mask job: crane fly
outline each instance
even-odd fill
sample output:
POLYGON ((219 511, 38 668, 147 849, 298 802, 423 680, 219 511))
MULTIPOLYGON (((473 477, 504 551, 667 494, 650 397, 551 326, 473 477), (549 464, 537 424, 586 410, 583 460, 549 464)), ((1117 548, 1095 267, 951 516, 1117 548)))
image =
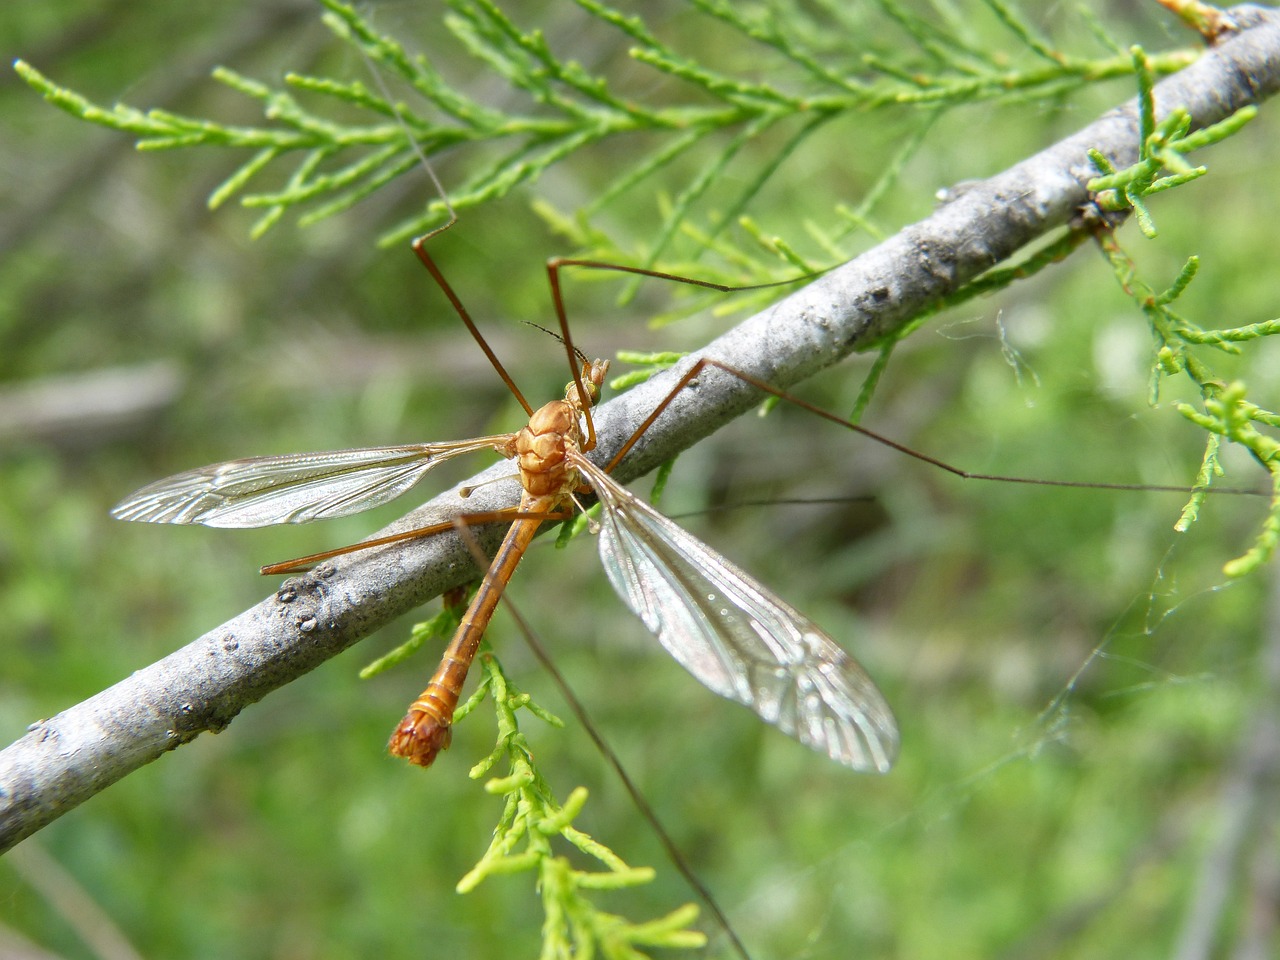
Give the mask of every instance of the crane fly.
POLYGON ((414 250, 528 415, 528 423, 521 431, 452 442, 378 447, 233 460, 168 477, 140 489, 111 509, 116 519, 240 528, 304 522, 359 513, 401 496, 439 464, 462 454, 490 450, 516 462, 523 490, 518 508, 473 515, 262 568, 265 574, 292 572, 346 552, 433 535, 456 526, 505 521, 509 528, 436 671, 390 738, 389 751, 425 768, 450 744, 452 718, 468 671, 503 589, 542 523, 571 517, 576 494, 593 493, 602 507, 597 533, 601 560, 615 591, 675 660, 711 691, 752 708, 762 719, 811 748, 856 771, 887 772, 895 759, 899 734, 888 704, 859 664, 813 622, 725 558, 620 485, 609 474, 674 397, 695 377, 702 363, 687 372, 605 468, 585 456, 597 446, 592 408, 598 400, 609 362, 587 360, 573 347, 558 281, 559 266, 609 267, 660 278, 666 274, 588 261, 559 260, 547 263, 552 295, 572 373, 563 398, 532 410, 423 246, 429 236, 414 241, 414 250))

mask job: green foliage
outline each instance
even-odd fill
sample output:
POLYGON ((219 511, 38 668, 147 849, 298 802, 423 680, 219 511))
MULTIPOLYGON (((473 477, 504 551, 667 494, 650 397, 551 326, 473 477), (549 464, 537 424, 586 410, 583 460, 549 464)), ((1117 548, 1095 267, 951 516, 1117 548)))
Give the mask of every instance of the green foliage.
MULTIPOLYGON (((728 28, 777 64, 766 82, 716 69, 654 36, 639 16, 628 16, 598 0, 577 0, 584 11, 631 41, 632 59, 684 87, 690 100, 649 106, 553 51, 540 30, 525 30, 491 0, 452 0, 444 24, 464 49, 529 101, 524 113, 490 108, 458 89, 424 56, 415 56, 341 0, 323 0, 329 30, 362 53, 374 68, 405 84, 445 119, 435 120, 391 96, 378 73, 375 91, 363 83, 289 72, 281 89, 220 67, 213 78, 263 105, 266 126, 233 126, 163 110, 100 106, 44 77, 34 66, 18 61, 17 72, 54 105, 82 119, 137 136, 139 149, 160 150, 201 146, 253 151, 250 157, 209 196, 211 208, 240 193, 244 206, 266 209, 253 232, 260 236, 291 209, 305 226, 344 211, 420 163, 463 144, 496 143, 505 152, 450 191, 450 204, 460 212, 537 181, 552 165, 597 142, 641 132, 657 133, 657 142, 581 211, 587 217, 680 159, 699 154, 698 170, 676 197, 642 263, 653 264, 745 145, 774 129, 794 126, 717 215, 708 237, 734 221, 793 152, 828 121, 853 113, 897 107, 934 109, 985 100, 1050 99, 1133 70, 1124 55, 1090 58, 1058 52, 1007 4, 987 1, 1002 23, 1039 63, 1018 69, 963 38, 959 23, 939 25, 890 0, 882 0, 880 15, 900 29, 906 42, 874 52, 828 46, 830 34, 848 38, 869 34, 859 15, 833 5, 822 12, 829 20, 750 14, 723 0, 699 0, 694 5, 707 19, 706 29, 728 28), (268 167, 289 157, 299 158, 282 189, 246 192, 268 167), (364 122, 342 122, 305 107, 294 94, 313 94, 323 106, 354 109, 364 122), (710 138, 727 132, 727 142, 715 147, 710 138)), ((445 220, 446 206, 438 200, 382 236, 383 245, 399 245, 445 220)), ((1152 58, 1151 69, 1163 74, 1186 66, 1192 54, 1174 53, 1152 58)), ((866 210, 849 214, 855 227, 866 210)))
POLYGON ((1208 171, 1205 166, 1191 167, 1185 159, 1185 154, 1221 141, 1232 135, 1257 115, 1256 106, 1245 106, 1223 121, 1190 133, 1191 120, 1185 109, 1176 108, 1157 124, 1152 92, 1154 81, 1149 60, 1141 47, 1134 46, 1132 52, 1139 82, 1139 161, 1123 171, 1116 171, 1107 158, 1095 150, 1090 155, 1094 164, 1104 175, 1089 181, 1088 188, 1096 194, 1095 201, 1103 210, 1114 211, 1132 209, 1145 236, 1153 240, 1157 232, 1144 198, 1199 178, 1208 171), (1168 175, 1160 176, 1162 170, 1172 171, 1168 175))
POLYGON ((493 751, 470 770, 472 780, 484 777, 505 757, 509 773, 485 783, 485 792, 506 799, 488 851, 458 884, 458 892, 467 893, 492 876, 531 872, 536 879, 544 910, 542 959, 553 960, 594 956, 597 951, 610 960, 639 960, 645 956, 636 946, 694 950, 705 945, 706 937, 686 927, 697 918, 697 908, 690 903, 663 917, 639 925, 600 910, 590 899, 589 892, 620 889, 653 882, 653 869, 629 867, 618 855, 573 825, 585 805, 589 792, 580 786, 561 805, 535 763, 532 749, 519 727, 517 712, 522 708, 558 728, 564 724, 512 684, 493 655, 485 652, 479 659, 484 676, 475 694, 455 712, 455 722, 463 719, 489 695, 497 712, 499 737, 493 751), (604 872, 573 868, 566 858, 555 854, 549 840, 557 835, 607 868, 604 872))
MULTIPOLYGON (((494 706, 498 735, 494 749, 468 772, 473 781, 486 776, 505 758, 508 773, 485 782, 485 793, 504 798, 504 806, 489 847, 476 865, 457 884, 458 893, 469 893, 489 877, 529 872, 534 876, 544 912, 542 958, 549 960, 589 957, 599 953, 610 960, 642 960, 638 946, 691 950, 705 945, 705 935, 686 928, 697 919, 698 907, 689 903, 664 917, 638 924, 599 909, 590 898, 590 891, 617 890, 653 882, 652 868, 633 868, 609 848, 573 825, 586 803, 589 791, 577 786, 561 804, 536 763, 534 752, 519 726, 519 711, 525 710, 552 727, 563 728, 563 722, 523 692, 508 678, 493 653, 485 650, 477 659, 481 679, 474 693, 454 711, 454 724, 460 723, 488 698, 494 706), (557 835, 608 869, 604 872, 578 869, 552 848, 551 839, 557 835)), ((445 603, 439 614, 413 627, 410 640, 363 668, 361 678, 369 679, 403 662, 430 640, 447 640, 457 626, 466 604, 459 598, 445 603)))
MULTIPOLYGON (((1280 426, 1280 416, 1246 401, 1244 384, 1236 382, 1224 387, 1216 383, 1206 387, 1203 413, 1186 404, 1179 404, 1177 408, 1187 419, 1209 431, 1211 438, 1223 437, 1246 448, 1268 471, 1272 479, 1272 506, 1255 543, 1248 552, 1224 565, 1224 573, 1230 577, 1239 577, 1252 572, 1272 558, 1280 538, 1280 443, 1257 429, 1258 423, 1273 428, 1280 426)), ((1202 471, 1203 482, 1209 480, 1210 472, 1220 473, 1216 447, 1211 441, 1206 451, 1202 471)), ((1200 505, 1194 501, 1186 509, 1179 523, 1184 528, 1194 517, 1194 511, 1200 505)), ((1280 330, 1280 324, 1272 323, 1271 333, 1280 330)))
MULTIPOLYGON (((573 825, 589 798, 586 787, 576 787, 561 804, 536 763, 534 752, 519 725, 519 711, 524 710, 553 727, 563 729, 564 723, 509 680, 495 654, 485 649, 477 659, 481 679, 474 693, 454 711, 453 723, 460 723, 488 699, 496 713, 497 741, 492 751, 468 771, 474 781, 486 776, 505 758, 508 766, 506 774, 485 782, 485 793, 504 798, 504 806, 488 850, 457 884, 458 893, 469 893, 489 877, 531 872, 542 897, 542 960, 567 960, 601 954, 609 960, 644 960, 638 946, 691 950, 706 945, 705 935, 687 928, 697 919, 698 907, 689 903, 661 918, 637 924, 598 908, 589 897, 592 891, 617 890, 653 882, 653 868, 633 868, 606 846, 573 825), (576 868, 553 849, 551 839, 557 835, 608 869, 603 872, 576 868)), ((428 641, 449 639, 466 607, 464 596, 449 597, 437 615, 412 627, 410 640, 366 666, 360 676, 367 680, 407 660, 428 641)))
POLYGON ((411 629, 409 639, 386 654, 367 664, 360 672, 361 679, 370 679, 408 660, 427 643, 433 640, 447 640, 457 628, 466 604, 446 602, 433 618, 415 624, 411 629))
MULTIPOLYGON (((1209 807, 1261 682, 1252 668, 1264 622, 1261 577, 1219 591, 1216 570, 1254 520, 1221 500, 1220 522, 1173 543, 1158 499, 955 490, 909 469, 884 476, 876 456, 782 412, 684 458, 667 497, 674 511, 813 492, 845 498, 875 485, 881 528, 847 506, 724 512, 688 523, 840 635, 868 663, 903 717, 909 749, 893 778, 853 781, 697 691, 661 656, 613 641, 628 628, 591 557, 536 557, 521 570, 519 590, 575 586, 573 603, 550 604, 574 681, 587 684, 662 804, 762 954, 976 956, 1017 949, 1077 956, 1167 956, 1215 810, 1209 807)), ((209 121, 227 102, 153 110, 95 106, 22 65, 23 76, 63 108, 157 147, 222 146, 240 165, 210 196, 264 210, 258 233, 290 215, 319 224, 417 165, 404 125, 432 159, 468 148, 453 205, 480 210, 590 148, 625 143, 627 167, 585 187, 589 207, 566 214, 539 200, 541 218, 583 253, 749 283, 822 268, 921 209, 939 183, 934 151, 982 172, 1062 129, 1125 94, 1093 84, 1134 74, 1133 56, 1099 27, 1104 56, 1068 55, 1004 4, 988 4, 1010 28, 977 27, 981 4, 700 5, 699 28, 665 32, 586 4, 589 15, 636 48, 631 84, 569 61, 556 44, 488 5, 458 5, 446 25, 474 57, 511 81, 512 98, 472 95, 457 63, 411 55, 363 17, 333 6, 328 23, 363 49, 397 94, 317 70, 259 84, 272 68, 219 70, 216 78, 269 113, 259 126, 209 121), (799 178, 831 209, 806 222, 782 187, 799 178), (856 152, 821 138, 841 118, 856 124, 856 152), (647 204, 659 207, 659 229, 643 227, 647 204)), ((247 571, 301 543, 354 541, 377 521, 256 535, 121 529, 103 519, 105 505, 145 480, 213 459, 283 450, 465 435, 479 383, 437 361, 448 334, 421 328, 422 283, 396 258, 376 276, 352 249, 367 208, 300 253, 279 230, 249 256, 129 215, 97 193, 76 211, 38 292, 3 314, 9 370, 72 370, 103 354, 194 357, 200 365, 188 397, 143 439, 72 457, 34 446, 0 463, 0 607, 14 639, 0 710, 14 734, 222 620, 261 591, 247 571), (399 321, 431 366, 357 376, 364 354, 348 347, 340 377, 310 347, 347 323, 363 348, 399 321), (246 260, 270 297, 241 305, 236 279, 208 293, 213 267, 246 260), (146 290, 98 244, 150 253, 146 290), (329 277, 377 291, 348 304, 329 277)), ((480 754, 473 717, 431 778, 408 777, 378 751, 413 679, 399 673, 354 686, 348 659, 247 711, 226 735, 204 739, 119 785, 39 838, 153 955, 516 955, 526 951, 528 888, 494 878, 455 898, 453 853, 493 825, 449 766, 480 754)), ((807 387, 827 403, 888 416, 895 436, 962 462, 1042 475, 1167 481, 1158 467, 1184 460, 1176 430, 1104 380, 1099 359, 1130 328, 1095 270, 1065 257, 1089 235, 1074 233, 970 285, 935 335, 881 351, 863 386, 834 382, 807 387), (1052 318, 1042 342, 1019 341, 1044 389, 1026 390, 992 342, 961 324, 1006 309, 1029 336, 1039 310, 1052 318)), ((1213 176, 1196 181, 1197 197, 1160 215, 1165 246, 1182 252, 1207 241, 1215 258, 1194 285, 1156 283, 1143 293, 1126 257, 1126 288, 1169 328, 1154 347, 1163 377, 1273 328, 1274 320, 1208 331, 1167 311, 1175 297, 1186 316, 1261 315, 1274 297, 1257 257, 1269 246, 1271 191, 1213 176), (1189 222, 1205 196, 1238 213, 1229 231, 1189 222)), ((493 316, 522 316, 546 295, 513 275, 538 273, 538 231, 506 204, 471 296, 513 285, 493 316)), ((538 751, 545 781, 591 784, 591 831, 638 862, 652 862, 634 814, 594 782, 596 759, 585 746, 538 751)), ((611 926, 571 864, 553 851, 532 868, 561 945, 611 926)), ((1197 402, 1200 426, 1271 454, 1248 433, 1272 424, 1230 385, 1251 371, 1222 352, 1221 393, 1197 402)), ((544 813, 501 821, 518 858, 578 799, 528 798, 516 779, 502 802, 544 813)), ((2 913, 23 930, 66 930, 67 924, 6 871, 2 913)), ((143 188, 125 178, 119 196, 177 212, 193 173, 167 194, 155 160, 143 188)), ((658 915, 688 895, 659 875, 651 909, 627 901, 627 914, 658 915)), ((403 220, 384 241, 441 221, 438 202, 403 220)), ((649 304, 593 335, 625 342, 649 304)), ((1152 55, 1156 74, 1178 68, 1193 52, 1152 55)), ((115 63, 106 84, 132 81, 135 65, 115 63)), ((79 66, 31 56, 58 77, 79 66)), ((89 955, 64 931, 61 953, 89 955)), ((40 117, 30 128, 54 137, 59 126, 40 117)), ((56 170, 54 153, 21 163, 56 170)), ((29 253, 6 264, 37 272, 29 253)))
MULTIPOLYGON (((1280 492, 1280 458, 1276 441, 1258 430, 1256 424, 1274 428, 1280 424, 1277 414, 1246 402, 1244 383, 1225 384, 1201 356, 1204 347, 1225 354, 1240 354, 1240 345, 1280 333, 1280 320, 1264 321, 1232 328, 1204 329, 1170 307, 1184 292, 1199 269, 1199 258, 1191 257, 1170 287, 1159 294, 1136 276, 1136 266, 1110 232, 1099 235, 1100 245, 1112 266, 1118 283, 1146 316, 1156 341, 1156 358, 1151 370, 1151 399, 1157 402, 1161 379, 1184 373, 1194 382, 1202 398, 1202 411, 1182 402, 1175 405, 1179 413, 1209 433, 1192 496, 1175 528, 1184 532, 1195 521, 1213 483, 1225 473, 1220 460, 1220 439, 1226 439, 1248 450, 1271 476, 1273 489, 1280 492)), ((1243 556, 1224 565, 1224 572, 1232 578, 1251 573, 1272 556, 1280 523, 1280 496, 1273 495, 1271 508, 1253 547, 1243 556)))
MULTIPOLYGON (((1184 373, 1195 383, 1203 402, 1202 411, 1180 402, 1175 409, 1209 433, 1194 492, 1175 528, 1184 532, 1196 520, 1212 483, 1223 474, 1219 442, 1222 437, 1247 449, 1270 473, 1273 491, 1271 507, 1253 547, 1243 556, 1227 563, 1223 571, 1232 578, 1248 574, 1270 559, 1280 538, 1280 444, 1258 430, 1255 424, 1277 427, 1280 416, 1245 401, 1244 383, 1225 384, 1195 348, 1209 348, 1225 354, 1239 354, 1241 345, 1280 332, 1280 321, 1267 321, 1208 331, 1170 308, 1182 296, 1198 272, 1200 259, 1191 256, 1168 289, 1158 293, 1137 277, 1137 267, 1109 229, 1094 231, 1120 286, 1147 318, 1154 336, 1156 351, 1151 370, 1151 403, 1158 403, 1161 379, 1184 373)), ((1190 167, 1184 154, 1220 142, 1234 134, 1257 115, 1257 107, 1244 107, 1222 121, 1189 134, 1190 117, 1179 107, 1157 124, 1152 91, 1154 80, 1146 53, 1138 46, 1131 48, 1139 83, 1139 161, 1119 172, 1097 150, 1090 153, 1095 166, 1104 174, 1088 183, 1103 211, 1132 210, 1146 239, 1155 239, 1157 232, 1144 198, 1192 182, 1207 173, 1206 166, 1190 167)))
POLYGON ((639 368, 614 378, 609 383, 610 389, 618 391, 645 381, 660 371, 670 368, 687 354, 682 352, 664 351, 654 352, 620 351, 616 355, 619 362, 632 365, 639 368))

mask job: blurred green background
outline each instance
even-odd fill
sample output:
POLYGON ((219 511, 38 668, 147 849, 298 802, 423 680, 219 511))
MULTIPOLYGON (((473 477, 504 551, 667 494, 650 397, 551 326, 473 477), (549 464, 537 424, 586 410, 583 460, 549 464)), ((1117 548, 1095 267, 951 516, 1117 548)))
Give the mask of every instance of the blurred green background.
MULTIPOLYGON (((1210 860, 1232 820, 1247 747, 1274 694, 1258 662, 1278 631, 1268 570, 1227 586, 1220 566, 1247 548, 1264 511, 1257 500, 1215 498, 1190 534, 1173 534, 1180 496, 965 484, 790 409, 736 423, 679 459, 663 508, 826 627, 871 671, 897 712, 904 738, 900 765, 884 779, 840 770, 702 690, 659 650, 608 589, 591 544, 534 544, 513 593, 681 846, 759 957, 1164 957, 1186 940, 1210 860), (802 497, 840 498, 833 505, 733 505, 802 497)), ((0 84, 0 252, 0 737, 4 742, 195 638, 271 591, 256 566, 357 539, 399 514, 396 507, 321 526, 241 532, 112 523, 110 504, 149 480, 212 461, 274 452, 466 437, 512 424, 512 403, 407 249, 377 250, 377 233, 434 196, 425 176, 409 176, 346 215, 301 232, 288 222, 250 242, 251 213, 205 210, 206 194, 241 160, 207 151, 139 155, 124 136, 80 124, 47 106, 11 73, 0 84), (98 416, 110 399, 157 397, 146 414, 98 416)), ((0 861, 0 954, 17 955, 19 938, 63 957, 307 958, 536 955, 541 913, 527 876, 492 879, 465 897, 452 888, 485 848, 500 805, 465 774, 493 742, 487 710, 460 726, 451 751, 427 774, 385 757, 385 737, 434 665, 432 652, 369 683, 356 670, 403 639, 408 623, 389 629, 71 812, 0 861)), ((898 350, 865 424, 968 469, 1055 478, 1181 484, 1193 478, 1203 439, 1169 408, 1182 386, 1147 405, 1148 334, 1097 254, 1087 249, 1032 281, 938 318, 898 350)), ((366 65, 333 40, 308 2, 187 4, 14 5, 0 21, 0 47, 91 97, 252 123, 255 107, 206 78, 215 63, 272 81, 290 68, 364 79, 366 65)), ((1266 110, 1242 135, 1201 157, 1211 175, 1153 203, 1160 240, 1122 232, 1150 283, 1162 287, 1193 252, 1205 261, 1182 312, 1209 326, 1275 317, 1273 125, 1266 110)), ((471 213, 432 250, 532 399, 551 397, 563 384, 563 354, 520 320, 551 322, 542 261, 571 251, 529 209, 540 196, 572 212, 630 159, 622 141, 570 159, 531 190, 471 213)), ((1000 171, 1132 96, 1132 79, 1119 79, 1053 105, 969 106, 943 118, 876 215, 886 233, 929 214, 936 189, 1000 171)), ((828 224, 834 203, 857 204, 917 117, 887 110, 836 123, 789 160, 750 212, 767 230, 803 242, 805 218, 828 224)), ((640 919, 692 898, 582 731, 526 728, 559 793, 585 783, 593 795, 579 824, 632 863, 659 867, 655 885, 602 898, 608 908, 640 919)), ((628 308, 613 307, 617 285, 569 282, 575 335, 586 352, 695 346, 732 321, 709 312, 659 332, 646 323, 680 294, 655 284, 628 308)), ((509 3, 513 17, 596 69, 628 70, 624 43, 565 4, 509 3)), ((512 96, 451 44, 433 3, 375 5, 377 23, 438 60, 460 85, 512 96)), ((1192 43, 1150 4, 1091 4, 1119 39, 1161 49, 1192 43)), ((663 198, 684 185, 676 172, 610 208, 605 225, 628 245, 654 235, 663 198)), ((554 712, 568 713, 504 615, 489 633, 511 674, 554 712)), ((869 362, 857 358, 802 388, 816 402, 848 410, 869 362)), ((1274 408, 1275 347, 1264 343, 1222 374, 1249 378, 1255 401, 1274 408)), ((699 29, 685 5, 644 5, 652 28, 679 45, 699 29)), ((1230 884, 1218 944, 1239 946, 1251 919, 1243 887, 1230 884)), ((1274 792, 1247 823, 1248 851, 1276 856, 1274 792)), ((1048 28, 1063 45, 1098 55, 1075 16, 1060 10, 1048 28)), ((439 170, 447 185, 479 160, 459 150, 439 170)), ((1261 484, 1257 469, 1235 460, 1234 486, 1261 484)), ((1261 877, 1263 865, 1246 857, 1233 874, 1261 877)), ((751 152, 728 176, 751 176, 751 152)))

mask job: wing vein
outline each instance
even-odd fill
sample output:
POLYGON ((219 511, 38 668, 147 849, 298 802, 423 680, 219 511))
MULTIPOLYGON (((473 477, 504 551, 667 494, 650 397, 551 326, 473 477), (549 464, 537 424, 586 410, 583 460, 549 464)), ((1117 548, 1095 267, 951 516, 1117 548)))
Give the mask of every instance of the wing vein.
POLYGON ((504 452, 510 436, 500 435, 448 443, 348 449, 332 452, 292 454, 227 461, 178 474, 145 486, 111 509, 112 517, 127 520, 244 528, 303 522, 351 515, 391 501, 406 492, 437 465, 462 454, 489 449, 504 452))
POLYGON ((806 745, 853 769, 886 772, 896 756, 899 734, 889 706, 861 667, 814 623, 739 568, 616 483, 600 468, 579 455, 574 463, 591 484, 603 505, 599 549, 606 573, 619 596, 680 664, 713 692, 752 708, 761 718, 806 745))

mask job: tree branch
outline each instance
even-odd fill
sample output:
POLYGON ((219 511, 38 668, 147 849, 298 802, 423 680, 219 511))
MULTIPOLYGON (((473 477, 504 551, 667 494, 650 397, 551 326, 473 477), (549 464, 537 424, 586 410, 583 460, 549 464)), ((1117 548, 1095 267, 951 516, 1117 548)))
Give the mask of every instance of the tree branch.
MULTIPOLYGON (((407 545, 353 554, 284 584, 272 596, 176 652, 51 719, 40 721, 0 755, 0 852, 139 767, 204 732, 224 729, 241 709, 334 656, 394 618, 478 574, 459 539, 446 535, 407 545)), ((746 321, 699 352, 781 387, 788 387, 890 333, 1037 238, 1070 222, 1089 199, 1084 183, 1094 175, 1085 151, 1096 147, 1121 168, 1137 159, 1137 107, 1132 101, 1054 146, 984 182, 973 184, 929 217, 746 321)), ((1280 85, 1280 14, 1250 5, 1231 11, 1242 30, 1156 88, 1158 115, 1182 105, 1199 127, 1220 121, 1240 107, 1270 97, 1280 85)), ((693 444, 759 402, 759 392, 735 377, 711 370, 678 396, 615 473, 625 483, 693 444)), ((603 405, 597 413, 600 462, 609 460, 691 360, 603 405)), ((461 513, 506 508, 518 500, 518 484, 510 481, 483 486, 466 501, 450 490, 409 514, 386 532, 412 528, 461 513)), ((499 463, 468 481, 468 485, 511 474, 510 464, 499 463)), ((486 528, 479 537, 490 550, 502 532, 486 528)))

